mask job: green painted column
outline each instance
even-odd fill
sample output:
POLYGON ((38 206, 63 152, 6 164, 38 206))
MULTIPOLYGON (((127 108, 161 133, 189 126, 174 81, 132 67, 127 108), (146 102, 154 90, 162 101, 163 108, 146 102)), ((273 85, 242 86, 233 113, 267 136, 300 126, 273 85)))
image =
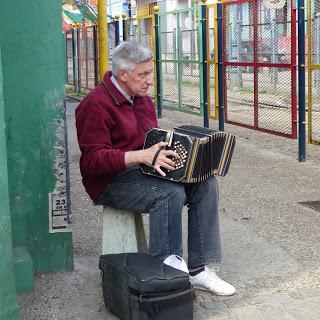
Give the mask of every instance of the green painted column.
MULTIPOLYGON (((62 33, 61 1, 38 0, 20 1, 18 7, 6 2, 1 5, 0 16, 1 25, 0 32, 0 42, 2 46, 3 80, 3 92, 5 112, 9 193, 15 263, 17 292, 33 288, 29 280, 33 272, 59 271, 73 268, 72 241, 71 232, 63 232, 49 233, 53 221, 56 226, 65 224, 65 216, 52 217, 54 206, 60 203, 61 213, 66 207, 66 179, 64 163, 65 151, 64 133, 65 129, 64 110, 65 55, 64 40, 62 33), (22 287, 19 279, 26 280, 22 287)), ((52 231, 67 231, 58 228, 52 231)))
POLYGON ((14 283, 12 249, 12 238, 11 225, 9 201, 8 182, 7 159, 7 154, 5 134, 4 107, 3 94, 3 84, 1 62, 1 49, 0 52, 0 255, 1 259, 0 268, 0 320, 11 320, 18 319, 18 306, 16 298, 16 291, 14 283))

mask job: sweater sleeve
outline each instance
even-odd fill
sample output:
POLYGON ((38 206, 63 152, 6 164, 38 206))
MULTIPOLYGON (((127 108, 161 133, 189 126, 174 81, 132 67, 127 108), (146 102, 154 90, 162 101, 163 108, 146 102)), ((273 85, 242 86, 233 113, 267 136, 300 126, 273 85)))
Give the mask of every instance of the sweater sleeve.
POLYGON ((83 175, 89 174, 94 175, 107 175, 112 178, 118 175, 126 169, 124 157, 125 152, 113 148, 110 132, 112 121, 106 112, 96 110, 95 106, 90 106, 90 111, 88 112, 79 111, 76 115, 76 123, 79 146, 82 153, 81 162, 81 170, 83 175))

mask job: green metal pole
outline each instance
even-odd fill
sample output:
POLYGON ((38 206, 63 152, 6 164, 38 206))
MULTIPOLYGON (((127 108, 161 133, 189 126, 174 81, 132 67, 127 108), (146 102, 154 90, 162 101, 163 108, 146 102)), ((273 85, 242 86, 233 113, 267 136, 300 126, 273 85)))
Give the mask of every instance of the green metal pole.
POLYGON ((79 81, 79 69, 78 50, 78 39, 79 41, 78 33, 78 29, 76 28, 74 29, 73 30, 73 67, 74 85, 74 90, 77 94, 78 93, 80 92, 79 81))
POLYGON ((178 57, 177 55, 178 65, 178 81, 177 79, 178 87, 178 108, 181 109, 182 107, 182 71, 183 73, 182 66, 182 39, 180 21, 180 12, 176 13, 177 25, 177 49, 178 57))
POLYGON ((199 70, 199 83, 200 103, 200 116, 203 116, 204 106, 204 91, 203 89, 206 84, 205 83, 203 76, 203 33, 202 28, 203 30, 202 17, 202 6, 198 6, 197 8, 198 12, 197 11, 199 18, 200 16, 200 22, 198 25, 198 48, 199 56, 198 60, 199 70))
POLYGON ((205 4, 206 0, 202 0, 201 13, 202 36, 201 35, 202 41, 202 79, 203 101, 203 119, 204 127, 209 127, 208 108, 208 97, 207 86, 208 80, 207 82, 208 77, 207 66, 207 42, 206 21, 206 6, 205 4))
POLYGON ((160 40, 159 29, 159 7, 155 5, 154 9, 155 15, 155 37, 156 65, 156 92, 157 108, 157 112, 158 118, 162 118, 162 107, 161 86, 161 75, 160 52, 160 48, 159 44, 160 40))
POLYGON ((11 221, 10 216, 8 181, 7 156, 5 129, 4 109, 3 88, 3 84, 1 64, 1 50, 0 53, 0 205, 0 255, 1 259, 0 268, 0 320, 14 320, 19 318, 19 308, 17 302, 14 277, 13 272, 13 262, 11 221))
POLYGON ((77 74, 78 74, 77 67, 77 61, 76 63, 77 56, 77 52, 76 54, 77 48, 76 44, 77 38, 77 34, 75 29, 73 27, 72 29, 72 52, 73 74, 73 79, 74 91, 77 92, 77 81, 78 77, 77 74))
POLYGON ((69 70, 68 66, 69 62, 68 55, 68 32, 67 32, 65 33, 64 33, 65 49, 65 83, 68 84, 68 68, 69 70))

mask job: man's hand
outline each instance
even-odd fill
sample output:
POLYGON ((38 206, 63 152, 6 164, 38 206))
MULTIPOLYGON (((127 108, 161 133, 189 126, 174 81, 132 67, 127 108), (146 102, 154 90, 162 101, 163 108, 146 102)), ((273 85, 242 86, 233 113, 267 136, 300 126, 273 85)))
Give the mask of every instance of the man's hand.
POLYGON ((152 165, 155 157, 158 152, 158 155, 155 162, 153 166, 156 171, 162 176, 166 176, 165 172, 160 168, 164 168, 170 170, 175 170, 175 162, 169 158, 171 157, 178 158, 178 154, 172 150, 165 150, 165 147, 169 144, 165 142, 160 142, 147 149, 136 151, 130 151, 125 153, 125 163, 128 168, 133 165, 142 163, 152 167, 152 165))
POLYGON ((164 142, 161 142, 145 150, 146 152, 147 150, 146 158, 144 163, 149 166, 153 166, 153 167, 160 175, 165 176, 166 176, 165 172, 161 169, 161 167, 169 170, 175 170, 175 162, 169 158, 171 157, 178 158, 178 154, 172 150, 165 150, 165 147, 169 144, 164 142))

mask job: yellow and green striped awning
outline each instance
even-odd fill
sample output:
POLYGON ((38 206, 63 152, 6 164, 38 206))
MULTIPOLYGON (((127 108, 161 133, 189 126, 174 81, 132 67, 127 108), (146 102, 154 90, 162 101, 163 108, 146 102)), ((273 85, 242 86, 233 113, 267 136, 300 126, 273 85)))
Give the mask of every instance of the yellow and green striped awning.
MULTIPOLYGON (((64 19, 66 15, 67 19, 64 20, 69 20, 69 19, 75 23, 79 23, 84 19, 83 15, 79 12, 80 13, 73 12, 69 10, 65 9, 63 9, 63 13, 65 16, 64 15, 64 19)), ((66 22, 70 24, 70 21, 66 21, 66 22)))
POLYGON ((97 13, 92 7, 87 4, 77 4, 77 6, 83 17, 88 20, 92 22, 93 23, 97 22, 98 18, 98 14, 97 13))

